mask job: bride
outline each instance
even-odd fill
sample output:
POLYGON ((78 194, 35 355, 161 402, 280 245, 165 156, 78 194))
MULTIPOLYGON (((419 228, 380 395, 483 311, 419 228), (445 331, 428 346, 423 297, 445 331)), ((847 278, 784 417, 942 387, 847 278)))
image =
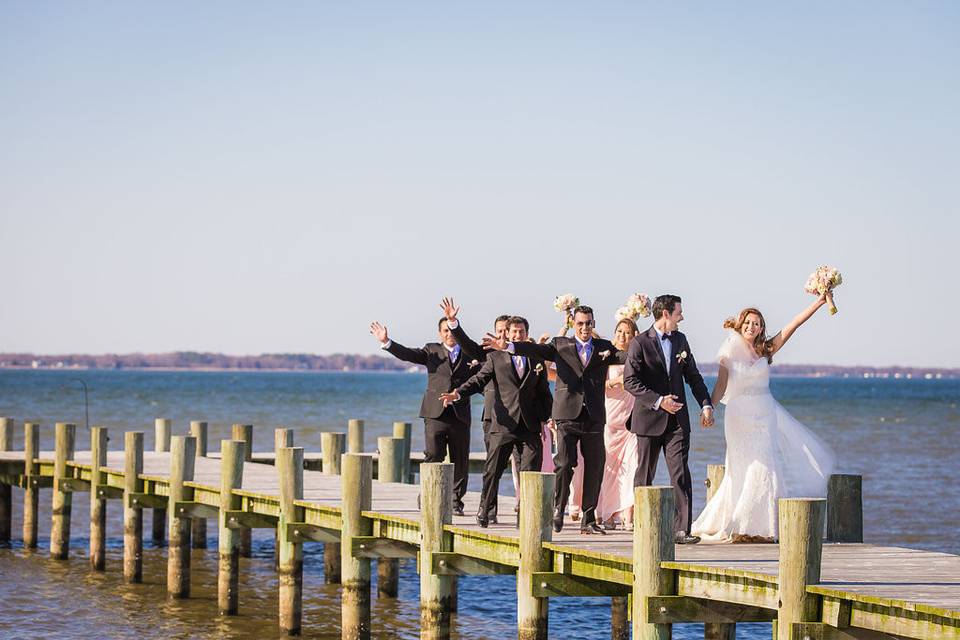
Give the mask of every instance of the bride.
POLYGON ((766 327, 762 314, 755 308, 744 309, 736 319, 730 318, 723 324, 728 334, 718 353, 720 367, 712 398, 714 406, 719 401, 726 404, 724 423, 726 447, 725 474, 719 488, 692 526, 692 533, 706 541, 725 542, 773 542, 778 534, 778 499, 789 497, 825 497, 828 478, 834 469, 835 455, 827 445, 788 413, 771 395, 769 389, 769 368, 773 355, 778 352, 798 328, 826 303, 825 296, 821 296, 772 338, 766 338, 766 327))

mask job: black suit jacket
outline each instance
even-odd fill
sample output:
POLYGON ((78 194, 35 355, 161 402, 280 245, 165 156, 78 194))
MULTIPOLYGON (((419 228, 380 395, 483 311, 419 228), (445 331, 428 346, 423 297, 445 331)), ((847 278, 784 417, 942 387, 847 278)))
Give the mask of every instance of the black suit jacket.
POLYGON ((599 338, 592 339, 593 348, 591 357, 585 367, 578 354, 575 337, 555 337, 547 344, 525 343, 514 343, 515 354, 541 358, 554 362, 557 370, 556 391, 554 398, 552 416, 556 420, 575 420, 586 407, 591 423, 606 423, 605 404, 605 384, 609 366, 624 363, 625 352, 618 351, 610 341, 599 338))
POLYGON ((517 374, 511 354, 504 352, 490 353, 481 369, 457 389, 462 397, 474 394, 492 385, 494 399, 493 408, 490 414, 492 433, 502 430, 517 432, 521 430, 521 420, 528 430, 538 433, 541 423, 549 418, 552 399, 549 386, 547 370, 542 360, 532 357, 527 357, 527 363, 522 380, 517 374))
MULTIPOLYGON (((461 353, 456 362, 451 364, 447 349, 441 343, 429 343, 420 348, 409 348, 392 340, 387 351, 400 360, 422 365, 427 368, 428 378, 427 387, 421 403, 420 417, 435 419, 441 417, 445 408, 439 396, 456 388, 470 377, 477 369, 478 363, 467 355, 461 344, 461 353)), ((469 403, 465 398, 450 406, 459 420, 469 425, 471 421, 471 415, 469 403)))
POLYGON ((637 399, 627 426, 634 433, 645 436, 658 436, 665 432, 670 414, 662 409, 653 408, 660 396, 676 395, 684 405, 676 415, 682 428, 688 434, 690 430, 689 414, 685 400, 684 379, 701 405, 710 404, 710 395, 699 371, 685 335, 676 330, 672 334, 672 361, 668 375, 660 341, 655 329, 651 326, 648 331, 638 334, 630 343, 624 373, 624 388, 637 399))
MULTIPOLYGON (((467 335, 458 320, 457 328, 451 330, 458 343, 460 344, 464 352, 468 353, 469 357, 476 360, 481 364, 485 362, 490 352, 484 349, 467 335)), ((493 415, 495 398, 495 385, 492 380, 483 388, 484 398, 482 420, 484 421, 491 420, 493 415)))

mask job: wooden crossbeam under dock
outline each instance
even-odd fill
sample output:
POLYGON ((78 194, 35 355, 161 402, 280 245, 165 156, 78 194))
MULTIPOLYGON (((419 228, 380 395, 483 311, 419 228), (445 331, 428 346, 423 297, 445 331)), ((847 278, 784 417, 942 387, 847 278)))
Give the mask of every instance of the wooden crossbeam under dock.
MULTIPOLYGON (((879 633, 911 638, 960 639, 960 556, 878 545, 823 543, 819 582, 806 586, 806 598, 815 603, 816 618, 792 623, 791 637, 870 637, 879 633)), ((776 619, 780 600, 778 544, 703 544, 676 547, 673 559, 661 561, 659 569, 670 575, 671 593, 645 597, 645 617, 650 627, 679 622, 723 623, 776 619)), ((634 540, 630 532, 611 532, 606 536, 580 536, 576 524, 568 521, 564 530, 542 546, 552 557, 550 570, 532 573, 534 597, 577 595, 624 595, 634 586, 634 540)), ((456 517, 442 527, 447 539, 445 551, 435 553, 429 568, 437 575, 484 575, 514 573, 519 565, 520 534, 512 510, 501 508, 500 523, 481 529, 472 517, 456 517)), ((417 507, 418 485, 373 482, 371 506, 361 516, 369 520, 371 534, 349 537, 351 557, 395 558, 416 556, 420 543, 421 512, 417 507)), ((339 541, 342 487, 341 476, 307 470, 303 472, 303 496, 294 502, 302 513, 294 522, 287 522, 285 540, 296 543, 308 540, 339 541)), ((278 469, 269 464, 246 462, 240 488, 233 491, 237 508, 228 512, 234 526, 276 526, 280 513, 278 469)), ((193 495, 180 503, 184 515, 210 517, 220 510, 221 472, 219 458, 197 457, 192 478, 184 483, 193 495)), ((137 507, 167 508, 170 491, 171 453, 144 451, 141 492, 129 495, 137 507)), ((93 483, 89 451, 78 451, 67 465, 61 490, 89 491, 93 483)), ((125 482, 123 451, 107 453, 103 498, 118 498, 125 482)), ((23 452, 0 452, 0 480, 21 487, 25 471, 23 452)), ((42 452, 37 455, 39 487, 47 487, 54 472, 54 453, 42 452)), ((467 493, 466 513, 475 513, 480 495, 467 493)))

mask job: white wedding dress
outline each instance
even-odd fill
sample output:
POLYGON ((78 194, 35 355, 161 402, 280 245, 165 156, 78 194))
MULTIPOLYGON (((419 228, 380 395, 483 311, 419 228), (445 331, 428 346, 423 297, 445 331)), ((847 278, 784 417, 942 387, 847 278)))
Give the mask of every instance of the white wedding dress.
POLYGON ((752 350, 740 335, 731 329, 718 354, 718 361, 728 370, 728 380, 723 402, 726 406, 724 421, 726 447, 725 474, 718 490, 692 525, 692 533, 706 541, 727 542, 738 534, 778 538, 778 499, 789 497, 825 497, 828 478, 834 469, 836 458, 829 446, 789 414, 772 396, 769 389, 770 368, 765 358, 755 359, 752 350))

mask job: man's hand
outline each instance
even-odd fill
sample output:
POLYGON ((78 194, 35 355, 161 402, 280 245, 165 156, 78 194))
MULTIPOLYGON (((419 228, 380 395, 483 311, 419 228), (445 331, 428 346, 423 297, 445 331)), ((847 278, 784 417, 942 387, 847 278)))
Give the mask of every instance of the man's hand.
POLYGON ((661 400, 660 408, 671 414, 675 414, 681 410, 684 405, 678 402, 678 399, 676 395, 672 395, 668 396, 664 396, 662 402, 661 400))
POLYGON ((455 321, 461 307, 455 305, 453 298, 444 297, 439 305, 445 316, 448 321, 455 321))
POLYGON ((557 432, 555 423, 552 418, 545 423, 552 436, 553 441, 556 442, 557 438, 557 432))
POLYGON ((713 427, 715 423, 714 412, 713 408, 708 406, 709 407, 704 407, 701 413, 701 426, 704 428, 709 428, 713 427))
POLYGON ((444 408, 455 402, 460 400, 460 394, 455 390, 450 392, 442 394, 438 398, 443 401, 444 408))
POLYGON ((389 342, 389 338, 387 328, 378 322, 372 322, 370 325, 370 333, 382 344, 386 344, 389 342))
POLYGON ((482 345, 484 349, 489 350, 506 351, 508 342, 505 337, 499 338, 493 334, 487 333, 485 337, 482 340, 482 345))
POLYGON ((553 336, 549 333, 544 333, 538 338, 537 343, 540 344, 545 344, 550 341, 553 336))

